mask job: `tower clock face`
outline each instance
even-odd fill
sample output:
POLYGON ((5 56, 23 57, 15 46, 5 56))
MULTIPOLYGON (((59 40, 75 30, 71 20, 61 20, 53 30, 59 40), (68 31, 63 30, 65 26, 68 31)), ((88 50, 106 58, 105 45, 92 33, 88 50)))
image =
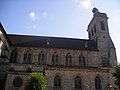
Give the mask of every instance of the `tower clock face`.
POLYGON ((21 77, 16 77, 13 81, 13 85, 16 87, 21 87, 23 83, 23 79, 22 81, 21 77))

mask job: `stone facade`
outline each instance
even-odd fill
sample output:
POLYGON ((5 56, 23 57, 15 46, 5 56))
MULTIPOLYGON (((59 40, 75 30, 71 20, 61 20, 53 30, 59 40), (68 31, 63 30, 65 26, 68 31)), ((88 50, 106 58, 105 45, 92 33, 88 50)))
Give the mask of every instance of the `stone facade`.
POLYGON ((112 72, 111 66, 113 63, 117 61, 115 49, 115 47, 109 35, 109 32, 107 20, 108 19, 106 14, 104 13, 99 12, 95 7, 93 10, 93 17, 88 27, 89 40, 64 38, 55 38, 45 37, 33 36, 35 37, 29 36, 21 36, 11 35, 4 33, 3 34, 5 37, 5 34, 10 41, 6 41, 10 44, 8 45, 9 49, 9 61, 8 66, 10 67, 9 70, 6 70, 7 74, 6 72, 7 77, 6 79, 5 90, 24 90, 24 85, 25 81, 28 77, 30 72, 43 72, 46 78, 47 82, 47 90, 113 90, 114 84, 113 79, 111 75, 111 70, 112 72), (67 48, 65 44, 69 43, 67 48), (39 40, 38 42, 38 38, 40 38, 39 40))
POLYGON ((0 26, 0 90, 4 90, 6 79, 7 75, 7 71, 8 71, 10 67, 9 64, 9 58, 8 60, 9 56, 9 49, 10 51, 9 44, 9 40, 6 34, 6 33, 3 28, 1 24, 0 26))

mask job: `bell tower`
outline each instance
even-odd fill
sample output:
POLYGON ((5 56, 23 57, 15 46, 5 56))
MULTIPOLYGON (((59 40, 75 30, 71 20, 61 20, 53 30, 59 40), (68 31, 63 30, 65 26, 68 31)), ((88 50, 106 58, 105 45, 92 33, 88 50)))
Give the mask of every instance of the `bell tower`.
POLYGON ((98 9, 94 7, 92 11, 93 13, 93 17, 91 21, 88 26, 88 30, 87 30, 88 32, 89 40, 94 40, 97 44, 98 49, 99 49, 101 60, 101 64, 105 66, 109 66, 115 61, 117 61, 115 47, 109 34, 108 21, 107 22, 108 18, 106 14, 107 13, 103 13, 99 12, 99 11, 98 9))

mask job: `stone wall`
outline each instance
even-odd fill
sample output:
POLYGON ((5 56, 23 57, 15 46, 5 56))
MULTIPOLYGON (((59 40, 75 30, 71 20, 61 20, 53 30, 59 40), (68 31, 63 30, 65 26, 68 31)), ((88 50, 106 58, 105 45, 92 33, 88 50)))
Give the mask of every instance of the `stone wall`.
MULTIPOLYGON (((102 88, 101 90, 108 90, 107 85, 109 84, 109 80, 111 79, 109 75, 109 68, 83 68, 73 67, 75 68, 67 67, 54 67, 48 66, 50 67, 47 67, 45 71, 45 75, 47 82, 47 90, 75 90, 74 87, 75 89, 74 81, 76 76, 77 76, 81 77, 82 83, 82 90, 95 90, 95 77, 98 76, 101 78, 101 82, 102 88), (60 76, 61 80, 61 89, 54 89, 54 79, 56 75, 60 76)), ((6 88, 5 90, 24 90, 24 83, 27 78, 29 74, 30 73, 24 72, 10 72, 7 77, 6 88), (23 81, 21 86, 17 87, 13 84, 16 77, 20 77, 23 81)))
POLYGON ((56 49, 48 48, 41 48, 25 47, 11 47, 10 53, 15 49, 17 49, 18 53, 17 63, 23 64, 24 53, 28 50, 29 50, 32 56, 32 64, 38 64, 38 54, 42 51, 45 55, 45 59, 46 65, 51 65, 52 63, 52 55, 56 52, 58 54, 60 63, 58 64, 61 65, 65 65, 65 61, 67 53, 69 53, 72 57, 72 66, 79 66, 79 61, 78 63, 79 59, 79 55, 81 55, 82 53, 85 58, 85 62, 86 66, 98 67, 103 65, 102 64, 101 57, 99 57, 99 53, 98 51, 94 51, 78 50, 74 50, 62 49, 58 49, 54 48, 56 49))

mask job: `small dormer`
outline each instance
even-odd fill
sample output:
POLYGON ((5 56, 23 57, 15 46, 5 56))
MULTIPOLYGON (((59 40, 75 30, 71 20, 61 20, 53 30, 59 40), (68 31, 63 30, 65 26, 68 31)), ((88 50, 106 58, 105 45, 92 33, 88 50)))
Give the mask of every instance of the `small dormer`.
POLYGON ((86 40, 84 44, 87 49, 88 46, 88 42, 86 40))

